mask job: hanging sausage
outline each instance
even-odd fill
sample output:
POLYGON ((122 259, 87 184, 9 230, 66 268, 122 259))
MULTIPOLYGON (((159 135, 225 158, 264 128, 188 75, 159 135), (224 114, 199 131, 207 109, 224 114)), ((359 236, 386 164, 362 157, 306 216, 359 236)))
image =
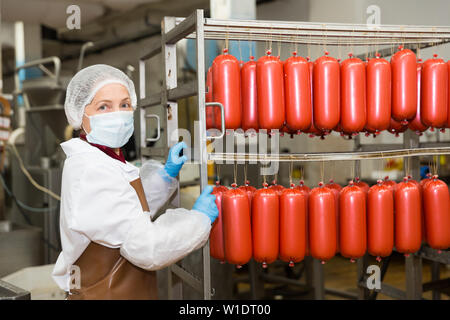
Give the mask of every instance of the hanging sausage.
POLYGON ((351 262, 358 258, 362 257, 366 251, 366 199, 366 192, 361 188, 354 185, 353 181, 350 181, 349 185, 343 188, 340 193, 339 200, 339 207, 340 217, 339 221, 340 239, 340 252, 342 256, 349 258, 351 262))
POLYGON ((252 256, 252 236, 250 212, 247 194, 242 189, 233 188, 224 193, 222 203, 223 222, 224 244, 225 258, 228 263, 235 264, 239 268, 250 260, 252 256))
POLYGON ((355 177, 355 181, 357 182, 352 183, 356 186, 361 188, 364 192, 365 194, 366 192, 366 195, 369 190, 369 185, 365 182, 361 181, 359 177, 355 177))
POLYGON ((306 225, 305 236, 306 240, 305 245, 305 256, 310 256, 309 242, 308 219, 309 212, 308 207, 308 199, 310 191, 311 191, 309 187, 305 185, 303 180, 300 180, 299 184, 300 185, 296 186, 296 189, 306 196, 306 208, 307 206, 306 215, 306 225))
POLYGON ((266 56, 259 58, 257 62, 256 72, 257 84, 258 117, 259 127, 262 129, 281 129, 285 121, 285 106, 283 90, 284 81, 283 76, 283 64, 279 59, 270 55, 270 51, 268 51, 266 56))
POLYGON ((335 201, 336 225, 336 253, 338 253, 340 249, 339 236, 339 198, 340 192, 342 189, 342 187, 331 179, 330 180, 325 186, 330 189, 331 189, 335 197, 335 201))
POLYGON ((280 259, 289 263, 289 266, 293 267, 295 263, 302 261, 304 259, 306 246, 306 223, 307 201, 307 195, 294 187, 295 185, 291 183, 291 188, 283 190, 280 197, 279 202, 280 235, 279 252, 280 259))
POLYGON ((391 118, 390 122, 390 126, 388 130, 391 134, 394 134, 397 138, 399 135, 399 133, 401 133, 407 130, 408 128, 408 124, 402 124, 401 122, 394 120, 396 119, 391 118))
POLYGON ((400 50, 393 55, 391 59, 392 81, 392 117, 397 121, 402 122, 403 125, 407 124, 408 120, 412 120, 415 116, 417 108, 417 79, 416 56, 410 49, 404 49, 400 46, 400 50))
POLYGON ((277 179, 276 178, 272 181, 272 185, 269 186, 269 189, 272 189, 274 190, 278 193, 279 197, 285 188, 281 185, 278 185, 277 183, 277 179))
POLYGON ((340 74, 340 96, 341 100, 340 123, 342 129, 345 134, 354 134, 362 131, 366 123, 366 72, 364 62, 358 58, 352 58, 352 54, 348 54, 350 58, 345 60, 341 63, 340 74))
POLYGON ((247 194, 249 202, 250 214, 251 212, 251 205, 252 199, 254 194, 257 189, 255 187, 251 186, 249 181, 247 179, 244 186, 240 186, 239 189, 243 190, 247 194))
POLYGON ((223 236, 223 224, 222 203, 223 193, 229 190, 225 186, 221 186, 217 181, 216 186, 211 193, 217 197, 215 201, 219 212, 219 214, 215 222, 213 223, 210 234, 210 255, 214 258, 220 260, 221 263, 224 263, 225 259, 224 247, 223 236))
MULTIPOLYGON (((213 101, 222 103, 225 113, 225 125, 226 129, 236 129, 240 128, 242 115, 240 84, 240 69, 238 60, 233 56, 229 54, 227 49, 223 49, 223 54, 216 57, 213 61, 212 67, 213 83, 213 101)), ((220 130, 220 112, 216 112, 216 127, 220 130)))
POLYGON ((313 111, 314 117, 314 125, 318 130, 327 131, 333 130, 339 122, 340 118, 340 67, 338 62, 335 58, 328 56, 328 52, 325 52, 325 56, 318 58, 314 63, 313 79, 314 83, 313 87, 314 101, 313 111))
POLYGON ((245 131, 249 129, 253 129, 258 130, 258 112, 257 97, 256 74, 256 63, 253 56, 251 56, 249 61, 245 63, 241 69, 241 84, 242 106, 242 129, 245 131))
POLYGON ((252 224, 253 246, 253 256, 256 261, 262 263, 263 268, 277 259, 279 251, 279 195, 274 189, 267 188, 267 184, 264 184, 264 188, 257 190, 254 194, 252 201, 252 224))
POLYGON ((311 256, 322 261, 323 264, 334 256, 336 252, 336 224, 335 201, 334 193, 321 182, 317 188, 312 189, 308 198, 308 219, 309 243, 311 256))
POLYGON ((392 188, 382 180, 378 180, 376 185, 372 186, 369 190, 368 194, 367 203, 367 237, 368 252, 373 256, 377 257, 377 261, 381 261, 381 257, 389 256, 392 252, 394 243, 394 200, 392 188))
POLYGON ((414 183, 410 181, 405 177, 403 182, 398 184, 394 193, 395 219, 394 223, 395 231, 395 247, 397 251, 406 255, 406 256, 419 250, 420 248, 422 238, 421 231, 421 206, 422 206, 419 187, 414 183))
POLYGON ((417 110, 415 118, 408 124, 409 129, 416 132, 418 135, 422 135, 422 132, 426 131, 429 128, 422 122, 421 111, 421 88, 422 68, 423 62, 422 64, 422 59, 418 59, 417 68, 417 110))
MULTIPOLYGON (((213 97, 212 92, 213 86, 212 71, 212 67, 209 67, 207 72, 206 81, 206 88, 207 92, 205 95, 205 102, 211 102, 213 101, 213 97)), ((206 119, 206 129, 209 130, 207 129, 215 128, 215 107, 213 106, 211 107, 206 107, 205 111, 206 119)))
POLYGON ((386 176, 383 182, 383 185, 386 185, 388 187, 394 192, 397 184, 395 181, 389 179, 389 176, 386 176))
POLYGON ((311 125, 311 120, 312 116, 311 111, 311 93, 308 61, 302 57, 296 56, 297 52, 293 52, 293 56, 289 57, 284 63, 284 76, 286 123, 288 128, 295 131, 308 129, 311 125))
POLYGON ((433 59, 429 59, 424 62, 422 71, 421 100, 420 104, 421 108, 421 120, 425 125, 437 128, 445 127, 447 120, 448 96, 448 69, 446 63, 441 59, 437 59, 435 54, 433 59))
POLYGON ((427 243, 433 248, 439 250, 443 250, 450 247, 450 201, 449 190, 447 184, 441 180, 435 175, 432 180, 426 183, 423 188, 424 214, 425 212, 426 237, 427 243))
POLYGON ((380 132, 389 128, 391 113, 391 66, 387 60, 380 58, 380 54, 377 52, 377 57, 368 61, 366 71, 367 69, 367 120, 366 127, 369 132, 378 134, 380 132))

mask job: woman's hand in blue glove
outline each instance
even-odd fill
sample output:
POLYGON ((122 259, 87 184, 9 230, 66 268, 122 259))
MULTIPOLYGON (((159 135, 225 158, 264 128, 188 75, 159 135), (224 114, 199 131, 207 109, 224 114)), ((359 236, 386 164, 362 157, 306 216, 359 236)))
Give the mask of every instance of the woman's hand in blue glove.
POLYGON ((215 202, 216 198, 215 195, 211 194, 213 187, 211 186, 207 186, 196 201, 192 209, 203 213, 209 217, 211 221, 212 224, 218 216, 219 212, 217 206, 215 202))
POLYGON ((180 153, 182 149, 186 149, 187 145, 183 142, 180 142, 175 145, 169 150, 169 154, 164 168, 168 175, 174 178, 177 177, 184 163, 186 162, 187 158, 186 156, 180 156, 180 153))

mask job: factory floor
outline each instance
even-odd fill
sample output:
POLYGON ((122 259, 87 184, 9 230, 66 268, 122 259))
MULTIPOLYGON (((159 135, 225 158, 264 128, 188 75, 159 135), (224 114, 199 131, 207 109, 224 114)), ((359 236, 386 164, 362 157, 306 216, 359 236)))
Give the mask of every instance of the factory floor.
MULTIPOLYGON (((358 291, 356 286, 357 274, 357 263, 352 263, 338 254, 324 265, 324 274, 325 288, 333 289, 357 295, 358 291)), ((312 292, 305 287, 276 283, 270 283, 264 282, 264 295, 263 299, 313 299, 312 292)), ((395 252, 391 257, 388 269, 382 282, 405 291, 405 260, 403 256, 395 252)), ((303 263, 299 263, 291 270, 283 263, 277 262, 269 266, 267 273, 283 276, 287 276, 293 279, 297 278, 300 283, 305 283, 305 272, 302 272, 303 267, 303 263), (299 279, 297 277, 301 271, 302 275, 299 279)), ((236 278, 244 281, 237 280, 236 291, 236 298, 250 299, 250 286, 248 282, 248 268, 237 272, 236 278)), ((431 281, 431 262, 427 260, 422 260, 422 283, 431 281)), ((440 279, 450 278, 450 267, 440 264, 440 279)), ((441 293, 441 300, 450 300, 450 290, 448 287, 446 291, 441 293)), ((345 298, 334 295, 326 294, 324 299, 345 299, 345 298)), ((377 299, 385 300, 393 299, 381 293, 377 295, 377 299)), ((432 299, 432 291, 422 293, 425 299, 432 299)), ((375 260, 370 259, 368 264, 376 264, 375 260)))

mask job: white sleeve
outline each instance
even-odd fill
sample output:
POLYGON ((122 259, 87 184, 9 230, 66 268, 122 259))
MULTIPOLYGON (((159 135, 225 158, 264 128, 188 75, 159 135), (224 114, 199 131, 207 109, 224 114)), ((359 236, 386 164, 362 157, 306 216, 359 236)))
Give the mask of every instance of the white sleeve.
POLYGON ((203 213, 193 210, 179 208, 177 209, 169 209, 154 222, 149 219, 140 217, 135 220, 125 241, 121 247, 121 255, 135 265, 146 270, 158 270, 176 262, 186 256, 193 251, 199 249, 207 242, 211 227, 210 219, 203 213))
POLYGON ((162 164, 154 160, 149 160, 144 163, 140 169, 140 175, 144 191, 150 210, 152 216, 161 208, 174 192, 177 189, 178 183, 177 179, 171 177, 166 173, 162 164))

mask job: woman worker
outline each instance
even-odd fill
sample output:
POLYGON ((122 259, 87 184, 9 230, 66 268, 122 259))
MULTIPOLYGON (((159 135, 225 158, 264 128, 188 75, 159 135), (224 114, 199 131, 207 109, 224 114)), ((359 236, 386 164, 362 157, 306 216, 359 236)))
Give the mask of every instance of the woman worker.
POLYGON ((133 132, 133 117, 136 106, 136 95, 133 83, 123 72, 110 66, 98 64, 88 67, 78 72, 68 84, 64 108, 69 123, 75 129, 81 129, 80 138, 75 138, 60 144, 66 155, 62 176, 60 220, 62 251, 59 256, 53 272, 53 278, 61 288, 69 293, 68 299, 157 299, 155 270, 166 267, 204 245, 208 238, 211 225, 219 214, 211 186, 206 187, 190 211, 182 208, 168 210, 152 223, 151 219, 177 188, 177 176, 187 157, 179 154, 186 145, 182 142, 171 148, 165 166, 154 161, 145 162, 140 170, 125 160, 120 148, 128 141, 133 132))

